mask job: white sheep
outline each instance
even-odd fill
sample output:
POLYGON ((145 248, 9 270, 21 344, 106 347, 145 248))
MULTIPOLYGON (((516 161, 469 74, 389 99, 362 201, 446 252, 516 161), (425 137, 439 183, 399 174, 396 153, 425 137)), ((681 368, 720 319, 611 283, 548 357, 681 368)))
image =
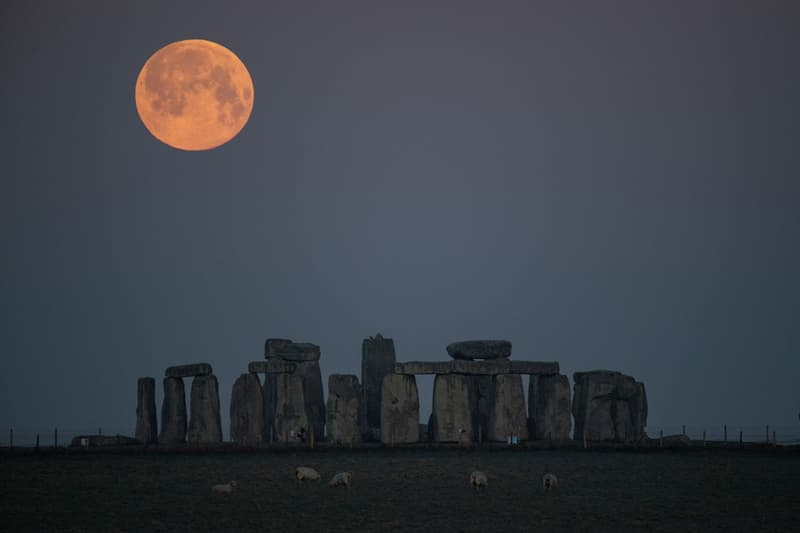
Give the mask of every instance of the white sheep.
POLYGON ((483 489, 488 487, 488 476, 484 472, 478 471, 473 471, 470 476, 470 483, 473 488, 477 490, 483 489))
POLYGON ((295 476, 298 481, 320 481, 320 475, 317 471, 312 468, 308 467, 297 467, 295 471, 295 476))
POLYGON ((552 490, 558 488, 558 479, 554 474, 550 473, 545 473, 542 479, 543 485, 543 490, 552 490))
POLYGON ((237 485, 237 481, 232 481, 227 484, 217 484, 212 487, 212 492, 221 494, 226 493, 231 493, 235 489, 237 485))
POLYGON ((340 472, 335 474, 329 482, 328 485, 332 487, 339 486, 345 486, 349 489, 351 487, 352 479, 352 474, 349 472, 340 472))

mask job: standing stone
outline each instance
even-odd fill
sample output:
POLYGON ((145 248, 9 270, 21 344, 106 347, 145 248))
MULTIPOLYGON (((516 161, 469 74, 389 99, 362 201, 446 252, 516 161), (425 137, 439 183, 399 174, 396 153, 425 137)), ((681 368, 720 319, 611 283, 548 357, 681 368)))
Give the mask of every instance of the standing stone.
POLYGON ((310 419, 310 424, 314 431, 314 436, 317 441, 321 441, 324 439, 325 421, 326 415, 321 373, 319 362, 315 361, 297 362, 296 367, 295 374, 303 378, 305 406, 307 412, 310 419))
POLYGON ((258 446, 264 441, 264 403, 262 387, 257 374, 247 373, 239 376, 233 386, 230 407, 230 438, 235 443, 248 446, 258 446))
POLYGON ((220 416, 220 408, 217 377, 212 375, 198 376, 193 379, 191 391, 189 427, 187 441, 191 444, 217 444, 222 442, 222 436, 220 416))
POLYGON ((647 403, 644 385, 631 377, 614 371, 599 370, 590 372, 575 372, 574 377, 574 390, 572 410, 575 421, 574 439, 582 439, 585 435, 588 440, 627 443, 639 442, 645 435, 647 412, 647 403))
POLYGON ((456 442, 473 441, 475 434, 473 410, 472 378, 468 376, 455 374, 437 375, 434 381, 433 404, 433 433, 435 442, 456 442))
POLYGON ((529 428, 532 438, 539 440, 550 439, 554 441, 561 441, 568 440, 571 428, 570 389, 568 378, 564 375, 551 375, 543 376, 531 375, 529 383, 528 405, 529 419, 529 428))
POLYGON ((516 436, 521 441, 528 438, 527 419, 525 408, 525 399, 521 376, 517 374, 502 374, 494 377, 494 399, 489 418, 488 440, 495 441, 506 441, 508 436, 516 436))
POLYGON ((360 419, 360 410, 361 388, 356 375, 331 374, 329 378, 327 409, 327 438, 335 443, 357 443, 361 442, 360 419))
POLYGON ((277 398, 276 397, 277 380, 278 374, 273 374, 267 373, 264 377, 264 381, 262 389, 264 422, 264 437, 266 442, 278 442, 280 440, 274 430, 274 424, 277 398))
POLYGON ((415 377, 411 375, 387 374, 384 378, 381 388, 380 433, 381 441, 386 444, 414 443, 419 441, 419 406, 418 391, 415 377))
POLYGON ((161 444, 172 445, 185 443, 187 428, 187 418, 185 392, 183 378, 168 377, 163 379, 164 393, 161 415, 161 432, 158 439, 161 444))
POLYGON ((136 414, 137 414, 136 431, 135 435, 137 440, 145 444, 152 444, 157 442, 157 429, 155 399, 155 380, 151 377, 143 377, 138 379, 138 394, 136 414))
POLYGON ((475 440, 488 441, 488 436, 489 420, 491 411, 494 401, 494 380, 492 376, 472 376, 474 394, 472 412, 476 416, 474 425, 476 433, 475 440))
POLYGON ((393 339, 383 337, 380 333, 362 341, 362 370, 361 374, 362 392, 363 426, 362 431, 370 440, 377 440, 380 434, 381 423, 382 401, 381 387, 385 376, 394 372, 396 357, 393 339))
POLYGON ((280 442, 288 442, 291 435, 302 430, 308 431, 309 425, 309 417, 305 407, 304 381, 301 376, 294 374, 274 374, 275 406, 273 425, 273 440, 280 442))

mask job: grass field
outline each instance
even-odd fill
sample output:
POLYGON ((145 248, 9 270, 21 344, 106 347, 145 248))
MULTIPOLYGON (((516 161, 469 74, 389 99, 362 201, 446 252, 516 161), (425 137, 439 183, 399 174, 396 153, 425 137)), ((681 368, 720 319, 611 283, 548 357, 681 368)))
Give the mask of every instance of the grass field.
POLYGON ((142 454, 6 454, 0 457, 0 531, 383 531, 387 530, 476 531, 800 531, 800 455, 712 450, 631 452, 563 450, 370 449, 366 450, 307 450, 246 453, 142 454), (297 465, 312 466, 322 474, 322 483, 296 482, 292 476, 297 465), (351 470, 354 480, 351 490, 327 487, 326 482, 336 471, 351 470), (470 489, 467 478, 473 469, 485 470, 489 477, 489 489, 479 493, 470 489), (560 480, 559 490, 545 493, 540 486, 543 473, 554 472, 560 480), (212 494, 210 486, 236 479, 239 490, 227 495, 212 494))

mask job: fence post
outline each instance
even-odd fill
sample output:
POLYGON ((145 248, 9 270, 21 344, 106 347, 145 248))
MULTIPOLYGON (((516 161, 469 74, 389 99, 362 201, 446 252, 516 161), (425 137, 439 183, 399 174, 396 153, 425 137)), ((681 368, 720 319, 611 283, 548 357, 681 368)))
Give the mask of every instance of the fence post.
POLYGON ((725 423, 724 428, 724 440, 727 444, 727 426, 725 423))
POLYGON ((664 429, 660 430, 659 443, 659 447, 662 448, 663 448, 663 430, 664 429))
POLYGON ((58 431, 57 427, 55 428, 54 429, 54 449, 58 447, 58 431))
POLYGON ((743 434, 742 430, 740 430, 739 435, 739 447, 741 448, 743 444, 743 434))
POLYGON ((9 442, 9 449, 13 449, 13 428, 10 428, 9 433, 10 431, 9 442))
POLYGON ((706 445, 706 432, 704 429, 703 434, 703 446, 705 449, 706 445))
POLYGON ((40 436, 37 432, 36 439, 36 449, 38 452, 40 445, 40 436))
POLYGON ((769 425, 767 425, 766 428, 766 441, 768 445, 769 443, 769 425))
POLYGON ((102 435, 102 428, 100 427, 98 427, 98 435, 102 435))

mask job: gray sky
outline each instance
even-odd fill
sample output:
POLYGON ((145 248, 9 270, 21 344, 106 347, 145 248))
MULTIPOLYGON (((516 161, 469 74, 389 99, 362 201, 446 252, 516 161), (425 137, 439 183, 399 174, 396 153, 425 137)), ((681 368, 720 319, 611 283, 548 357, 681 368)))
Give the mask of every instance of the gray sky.
MULTIPOLYGON (((0 11, 4 115, 0 125, 0 311, 0 425, 46 431, 56 425, 88 431, 99 426, 134 431, 137 377, 150 375, 160 380, 166 366, 201 361, 212 364, 220 382, 225 437, 232 382, 250 361, 262 358, 265 337, 280 336, 322 345, 322 373, 360 373, 361 339, 380 332, 395 339, 399 360, 447 360, 446 343, 469 338, 511 339, 514 359, 559 360, 563 373, 609 367, 645 382, 650 404, 649 430, 678 425, 798 425, 800 361, 800 157, 800 3, 792 1, 520 2, 48 2, 3 1, 0 11), (188 38, 211 39, 235 51, 247 66, 255 84, 255 106, 248 125, 234 141, 211 152, 176 151, 154 139, 141 124, 134 105, 134 83, 148 56, 169 42, 188 38)), ((422 379, 422 421, 429 415, 432 379, 422 379)))

